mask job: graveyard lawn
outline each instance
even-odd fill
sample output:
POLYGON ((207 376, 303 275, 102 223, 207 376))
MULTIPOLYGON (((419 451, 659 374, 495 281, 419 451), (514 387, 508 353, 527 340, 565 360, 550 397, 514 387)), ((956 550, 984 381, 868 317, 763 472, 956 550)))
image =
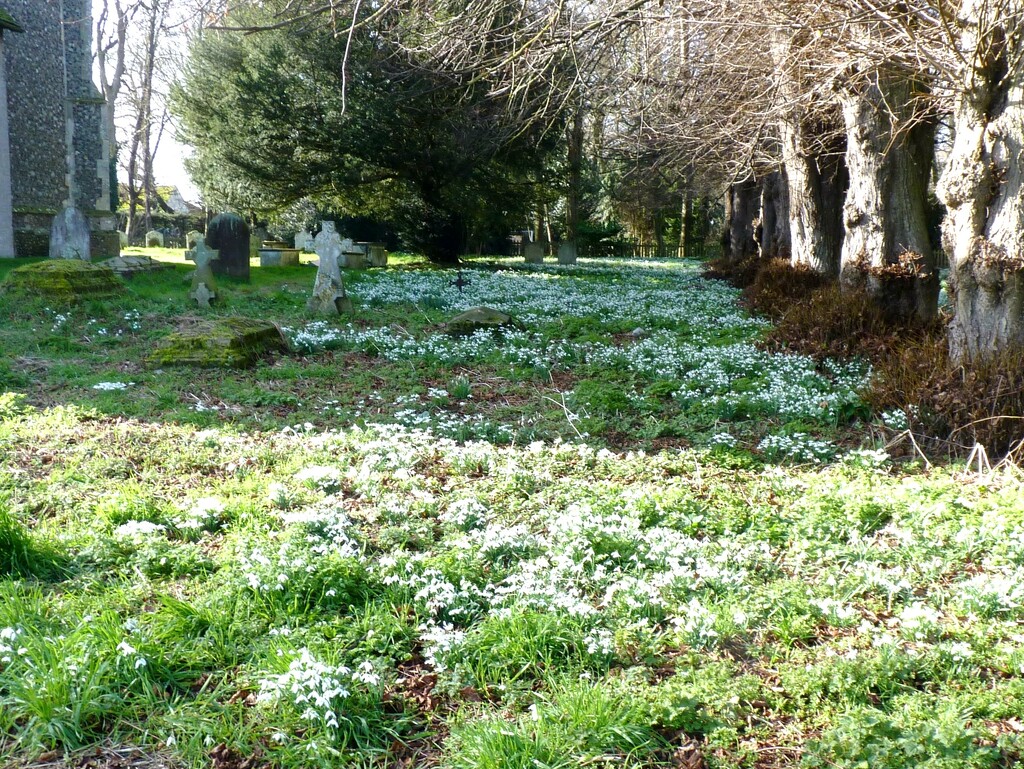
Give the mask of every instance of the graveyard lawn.
POLYGON ((217 279, 223 302, 208 310, 189 307, 189 266, 177 252, 166 270, 135 275, 117 297, 57 308, 26 296, 0 295, 4 339, 0 394, 0 764, 13 766, 308 767, 932 767, 1003 767, 1020 760, 1024 727, 1024 490, 1014 467, 979 473, 927 463, 897 439, 914 409, 873 416, 858 396, 870 373, 858 361, 815 362, 758 348, 767 323, 742 311, 733 288, 700 277, 700 264, 580 260, 572 266, 492 259, 466 265, 463 282, 412 257, 392 258, 390 268, 344 272, 353 314, 323 320, 307 313, 314 267, 251 268, 251 283, 217 279), (290 345, 239 371, 147 365, 160 340, 177 331, 236 315, 277 323, 290 345), (477 305, 508 313, 518 325, 460 336, 446 333, 446 322, 477 305))

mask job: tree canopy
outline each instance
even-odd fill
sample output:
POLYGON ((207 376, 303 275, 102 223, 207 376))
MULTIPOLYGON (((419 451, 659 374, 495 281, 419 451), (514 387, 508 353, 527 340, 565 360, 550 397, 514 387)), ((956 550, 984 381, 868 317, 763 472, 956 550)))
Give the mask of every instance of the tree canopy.
MULTIPOLYGON (((183 137, 198 150, 189 168, 209 203, 265 213, 278 210, 306 196, 337 212, 376 216, 394 223, 410 245, 445 263, 456 259, 470 235, 507 231, 525 218, 537 182, 544 173, 543 157, 558 147, 557 113, 546 123, 522 120, 508 110, 508 102, 470 74, 454 74, 425 67, 369 29, 350 40, 321 27, 309 26, 248 35, 210 30, 194 42, 182 81, 172 100, 181 119, 183 137)), ((252 6, 234 17, 255 24, 269 19, 267 7, 252 6)))

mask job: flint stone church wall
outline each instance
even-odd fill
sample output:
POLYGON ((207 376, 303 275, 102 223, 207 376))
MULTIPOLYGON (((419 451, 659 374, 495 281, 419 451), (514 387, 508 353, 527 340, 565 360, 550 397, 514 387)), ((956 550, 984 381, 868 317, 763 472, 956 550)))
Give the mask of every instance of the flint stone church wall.
POLYGON ((104 241, 118 239, 110 206, 109 145, 103 134, 102 112, 105 102, 93 83, 91 48, 91 0, 0 0, 3 6, 26 31, 4 34, 4 49, 6 57, 15 251, 20 256, 47 255, 52 218, 68 204, 79 208, 89 220, 94 234, 93 255, 103 255, 112 249, 104 241))

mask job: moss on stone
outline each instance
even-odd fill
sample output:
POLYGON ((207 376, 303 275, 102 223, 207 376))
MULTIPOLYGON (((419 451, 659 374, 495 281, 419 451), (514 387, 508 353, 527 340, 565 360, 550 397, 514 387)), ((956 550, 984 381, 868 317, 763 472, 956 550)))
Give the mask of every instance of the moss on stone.
POLYGON ((279 328, 274 323, 243 317, 231 317, 202 322, 167 336, 147 359, 151 366, 185 365, 205 368, 210 367, 243 368, 253 365, 260 357, 272 352, 282 352, 287 350, 287 344, 279 328))
POLYGON ((120 255, 120 233, 117 231, 101 231, 97 230, 90 233, 92 258, 117 257, 120 255))
POLYGON ((0 30, 8 30, 16 32, 24 32, 24 29, 4 8, 0 7, 0 30))
POLYGON ((112 297, 121 293, 125 286, 112 270, 106 267, 78 260, 50 260, 20 267, 11 271, 2 285, 3 291, 41 298, 52 303, 70 304, 89 299, 112 297))
POLYGON ((446 329, 449 334, 456 335, 470 334, 478 330, 497 330, 508 328, 523 329, 522 324, 509 315, 489 307, 479 306, 468 310, 451 319, 446 325, 446 329))

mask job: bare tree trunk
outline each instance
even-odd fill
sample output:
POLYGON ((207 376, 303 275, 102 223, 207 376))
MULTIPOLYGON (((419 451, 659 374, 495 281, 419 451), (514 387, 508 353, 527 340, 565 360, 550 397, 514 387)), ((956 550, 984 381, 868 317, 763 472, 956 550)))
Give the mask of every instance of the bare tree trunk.
POLYGON ((132 135, 129 144, 129 156, 127 169, 128 207, 128 216, 126 232, 129 238, 137 238, 138 218, 138 210, 141 198, 141 188, 139 183, 138 170, 139 151, 141 140, 143 114, 141 110, 137 115, 132 135))
POLYGON ((694 242, 695 231, 693 190, 688 180, 686 189, 684 193, 680 215, 681 219, 679 243, 682 258, 690 258, 694 242))
POLYGON ((127 44, 127 31, 131 20, 138 8, 136 4, 122 5, 121 0, 114 0, 113 15, 111 19, 109 0, 102 0, 94 37, 96 48, 95 52, 100 88, 105 100, 103 112, 104 139, 108 144, 110 161, 111 210, 116 212, 118 196, 117 160, 119 147, 116 133, 115 109, 125 76, 127 44))
POLYGON ((842 156, 842 141, 824 136, 832 131, 828 126, 807 125, 798 114, 781 121, 780 130, 783 146, 783 156, 788 186, 791 256, 793 266, 810 268, 817 273, 838 278, 843 235, 842 206, 846 182, 846 171, 842 156))
POLYGON ((756 180, 751 178, 731 185, 728 192, 727 213, 728 247, 725 255, 734 264, 757 254, 757 243, 754 236, 755 220, 757 219, 760 202, 759 186, 756 180))
POLYGON ((799 50, 807 41, 794 38, 789 31, 776 31, 771 48, 779 83, 779 135, 781 140, 783 165, 788 185, 788 200, 790 227, 791 264, 796 267, 805 267, 825 276, 838 277, 843 234, 841 211, 846 182, 846 171, 842 156, 845 149, 840 127, 841 119, 829 106, 808 102, 810 74, 799 50))
POLYGON ((860 82, 849 82, 839 89, 847 133, 846 161, 851 181, 843 211, 845 229, 841 282, 845 290, 865 290, 885 313, 900 319, 928 322, 936 318, 939 280, 928 232, 927 201, 930 172, 934 154, 934 122, 922 118, 910 123, 913 100, 923 95, 906 72, 872 72, 860 82), (899 110, 901 125, 895 124, 889 110, 899 110))
POLYGON ((535 211, 534 241, 541 245, 542 251, 545 255, 547 254, 550 236, 546 220, 546 206, 539 203, 535 211))
POLYGON ((776 171, 763 178, 761 189, 761 219, 758 243, 759 255, 761 259, 789 258, 791 254, 789 224, 788 186, 782 171, 776 171))
POLYGON ((964 81, 960 83, 953 116, 955 139, 937 192, 949 211, 943 226, 943 242, 950 261, 950 287, 955 314, 950 329, 950 349, 953 360, 963 363, 981 362, 1006 349, 1024 348, 1024 166, 1024 75, 1020 65, 1023 31, 1019 13, 1003 18, 983 0, 965 0, 958 21, 963 52, 967 63, 964 81))
POLYGON ((158 38, 157 31, 158 6, 154 5, 149 20, 146 43, 146 55, 143 88, 144 89, 141 113, 144 117, 142 142, 143 146, 143 175, 144 215, 145 229, 147 233, 152 230, 152 194, 154 190, 153 169, 152 125, 153 79, 155 68, 158 38))
POLYGON ((580 208, 582 189, 583 165, 584 118, 582 109, 578 109, 574 116, 569 136, 567 157, 569 176, 569 186, 567 198, 567 230, 563 240, 573 242, 577 239, 580 220, 580 208))

